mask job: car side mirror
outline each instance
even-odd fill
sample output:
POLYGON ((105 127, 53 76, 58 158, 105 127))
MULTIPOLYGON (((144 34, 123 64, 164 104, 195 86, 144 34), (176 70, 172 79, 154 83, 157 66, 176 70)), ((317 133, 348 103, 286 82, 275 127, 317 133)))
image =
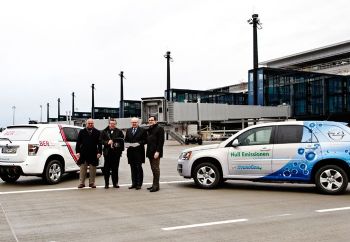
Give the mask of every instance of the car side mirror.
POLYGON ((236 139, 232 142, 232 146, 235 147, 239 146, 239 142, 238 139, 236 139))

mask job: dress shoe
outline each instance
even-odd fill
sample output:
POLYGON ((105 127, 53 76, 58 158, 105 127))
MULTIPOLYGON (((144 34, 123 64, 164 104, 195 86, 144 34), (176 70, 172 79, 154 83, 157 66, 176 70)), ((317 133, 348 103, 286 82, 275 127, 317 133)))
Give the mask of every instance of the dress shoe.
POLYGON ((118 185, 113 185, 113 188, 120 188, 120 186, 118 185))
POLYGON ((128 187, 128 189, 133 189, 137 187, 135 186, 132 186, 128 187))
POLYGON ((155 192, 159 191, 159 188, 153 188, 149 191, 151 192, 155 192))
POLYGON ((148 187, 147 190, 152 190, 154 188, 152 187, 148 187))
POLYGON ((105 187, 105 189, 109 189, 109 185, 105 185, 104 189, 105 187))
POLYGON ((96 188, 96 185, 93 183, 92 183, 88 185, 90 186, 88 187, 95 188, 96 188))
POLYGON ((137 187, 134 189, 139 190, 141 189, 141 186, 135 186, 137 187))
POLYGON ((84 188, 85 186, 85 184, 79 184, 78 188, 84 188))

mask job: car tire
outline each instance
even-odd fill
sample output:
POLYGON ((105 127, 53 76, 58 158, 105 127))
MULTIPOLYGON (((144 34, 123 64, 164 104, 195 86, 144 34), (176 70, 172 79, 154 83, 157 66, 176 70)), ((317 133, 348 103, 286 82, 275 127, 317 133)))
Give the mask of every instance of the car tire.
POLYGON ((63 166, 61 162, 57 160, 50 160, 45 167, 43 175, 44 180, 49 184, 56 184, 60 182, 62 177, 63 171, 63 166))
POLYGON ((202 139, 199 139, 198 141, 198 145, 202 145, 203 142, 202 139))
POLYGON ((196 166, 194 170, 193 178, 197 186, 201 187, 202 188, 209 189, 216 188, 220 183, 222 179, 222 177, 220 172, 218 168, 213 164, 209 162, 205 162, 196 166))
POLYGON ((19 179, 20 175, 18 174, 11 174, 7 172, 4 172, 0 174, 0 178, 4 181, 8 183, 13 183, 17 181, 19 179))
POLYGON ((340 167, 336 165, 327 165, 318 169, 315 175, 315 184, 318 191, 324 194, 341 194, 345 192, 347 188, 348 184, 348 177, 345 171, 340 167))

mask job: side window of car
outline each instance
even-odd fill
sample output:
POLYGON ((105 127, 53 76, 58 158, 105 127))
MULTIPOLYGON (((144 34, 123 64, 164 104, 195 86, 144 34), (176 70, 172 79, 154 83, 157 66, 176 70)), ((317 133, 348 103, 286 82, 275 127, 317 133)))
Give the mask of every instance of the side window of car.
POLYGON ((76 142, 77 140, 78 134, 74 128, 66 127, 64 127, 63 130, 66 137, 67 141, 72 142, 76 142))
POLYGON ((249 130, 238 137, 238 141, 240 146, 255 145, 260 145, 269 144, 271 143, 272 129, 273 131, 272 127, 259 127, 261 128, 257 128, 249 130))
POLYGON ((317 138, 316 137, 312 131, 308 128, 304 126, 303 127, 303 133, 301 142, 304 143, 314 143, 318 142, 317 138))
POLYGON ((302 139, 303 133, 303 127, 305 126, 297 125, 279 125, 278 128, 276 139, 275 143, 278 144, 296 143, 300 143, 302 139))

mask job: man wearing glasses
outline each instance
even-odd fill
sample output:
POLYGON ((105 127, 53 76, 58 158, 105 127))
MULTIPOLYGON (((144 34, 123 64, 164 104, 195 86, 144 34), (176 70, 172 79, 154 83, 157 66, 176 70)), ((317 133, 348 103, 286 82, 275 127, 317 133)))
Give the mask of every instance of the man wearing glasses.
POLYGON ((94 123, 93 119, 88 119, 86 122, 86 128, 81 130, 78 135, 76 146, 76 157, 78 158, 77 165, 80 166, 80 175, 79 179, 80 183, 78 188, 85 188, 85 181, 87 173, 87 168, 89 165, 89 171, 90 175, 89 180, 89 187, 96 188, 95 182, 96 172, 96 165, 97 167, 100 159, 102 150, 102 146, 99 140, 100 136, 100 132, 94 127, 94 123))
POLYGON ((131 119, 131 128, 127 129, 125 137, 125 142, 130 144, 127 150, 128 163, 129 163, 131 170, 132 185, 128 189, 133 189, 140 190, 142 186, 143 182, 143 174, 142 163, 145 163, 145 150, 144 146, 147 141, 147 134, 143 128, 139 127, 139 119, 135 117, 131 119))
POLYGON ((160 159, 163 155, 164 135, 164 129, 158 125, 156 116, 150 116, 148 120, 149 125, 149 129, 147 131, 147 147, 146 156, 149 158, 152 172, 153 174, 153 184, 151 187, 147 188, 151 192, 155 192, 159 191, 160 166, 160 159))

